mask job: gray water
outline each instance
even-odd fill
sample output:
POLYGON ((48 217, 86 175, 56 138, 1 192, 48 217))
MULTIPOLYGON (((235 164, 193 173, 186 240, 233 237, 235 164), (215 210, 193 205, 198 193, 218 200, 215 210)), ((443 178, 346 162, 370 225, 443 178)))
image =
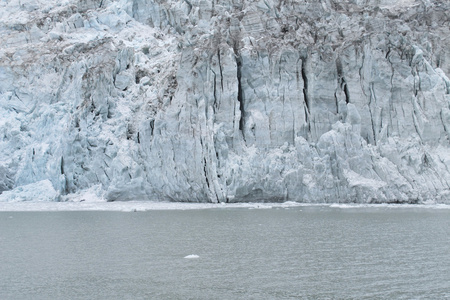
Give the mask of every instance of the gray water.
POLYGON ((300 207, 302 208, 257 210, 245 209, 226 209, 154 211, 142 212, 0 212, 0 299, 298 299, 347 299, 351 298, 402 299, 450 299, 450 210, 403 208, 366 208, 344 209, 325 207, 300 207), (199 255, 197 259, 183 258, 191 254, 199 255))

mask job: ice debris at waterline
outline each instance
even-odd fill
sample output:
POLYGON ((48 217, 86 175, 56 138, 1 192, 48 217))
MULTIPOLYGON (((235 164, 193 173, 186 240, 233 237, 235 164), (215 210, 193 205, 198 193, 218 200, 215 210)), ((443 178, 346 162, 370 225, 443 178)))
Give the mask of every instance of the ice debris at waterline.
POLYGON ((187 259, 197 259, 200 257, 198 255, 192 254, 190 255, 188 255, 183 258, 187 259))
POLYGON ((251 202, 253 203, 230 203, 223 205, 215 203, 169 202, 139 201, 92 202, 85 201, 81 202, 65 201, 67 202, 49 202, 51 201, 39 202, 25 201, 23 202, 0 202, 0 212, 37 212, 98 211, 125 212, 129 213, 162 210, 177 210, 182 211, 189 210, 246 209, 250 210, 257 209, 297 209, 296 211, 301 212, 305 210, 298 208, 313 209, 317 209, 321 210, 326 208, 339 209, 412 209, 446 210, 450 210, 450 205, 446 204, 437 204, 432 202, 421 204, 360 204, 356 203, 344 204, 333 203, 325 204, 317 204, 293 202, 261 203, 251 202))
POLYGON ((99 0, 7 0, 0 4, 0 201, 79 201, 93 198, 101 201, 130 200, 213 202, 267 201, 336 202, 379 203, 450 202, 450 79, 449 2, 412 0, 312 1, 267 1, 99 0))

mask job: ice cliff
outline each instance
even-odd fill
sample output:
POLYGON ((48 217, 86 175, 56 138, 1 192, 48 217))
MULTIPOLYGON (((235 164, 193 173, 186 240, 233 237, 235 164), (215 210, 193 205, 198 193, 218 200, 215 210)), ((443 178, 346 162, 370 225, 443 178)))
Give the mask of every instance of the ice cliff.
POLYGON ((83 199, 83 195, 95 195, 106 200, 132 200, 212 202, 266 201, 393 203, 430 201, 450 203, 450 44, 449 1, 411 0, 296 0, 116 0, 0 0, 0 201, 46 201, 83 199))

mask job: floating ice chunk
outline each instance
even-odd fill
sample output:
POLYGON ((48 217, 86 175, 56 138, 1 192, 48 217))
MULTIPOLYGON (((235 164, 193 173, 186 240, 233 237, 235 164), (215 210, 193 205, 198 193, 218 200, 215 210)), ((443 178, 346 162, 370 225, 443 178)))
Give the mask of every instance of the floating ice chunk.
POLYGON ((183 258, 190 259, 197 259, 200 257, 198 255, 192 254, 190 255, 188 255, 183 258))

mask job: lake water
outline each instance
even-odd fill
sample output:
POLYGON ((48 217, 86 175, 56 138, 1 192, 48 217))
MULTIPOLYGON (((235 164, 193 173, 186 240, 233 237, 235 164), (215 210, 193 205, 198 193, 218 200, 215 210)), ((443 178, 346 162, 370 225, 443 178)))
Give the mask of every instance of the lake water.
POLYGON ((46 212, 0 212, 0 299, 297 299, 358 299, 365 298, 388 299, 450 299, 450 209, 369 207, 363 208, 308 207, 299 207, 262 209, 232 208, 189 210, 169 210, 136 212, 86 211, 46 212))

